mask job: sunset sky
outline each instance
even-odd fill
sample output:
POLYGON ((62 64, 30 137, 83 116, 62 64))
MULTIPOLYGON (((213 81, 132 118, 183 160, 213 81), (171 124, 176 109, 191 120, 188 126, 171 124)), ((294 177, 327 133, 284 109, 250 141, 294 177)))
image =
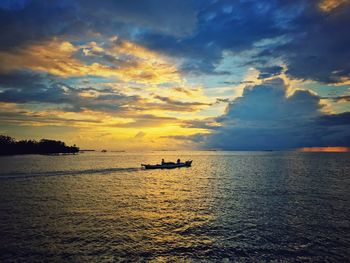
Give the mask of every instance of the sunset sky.
POLYGON ((17 139, 42 138, 58 139, 84 148, 120 150, 159 149, 208 149, 241 150, 284 149, 319 147, 350 147, 350 0, 233 0, 229 1, 179 0, 170 1, 158 0, 1 0, 0 8, 0 133, 12 136, 17 139))

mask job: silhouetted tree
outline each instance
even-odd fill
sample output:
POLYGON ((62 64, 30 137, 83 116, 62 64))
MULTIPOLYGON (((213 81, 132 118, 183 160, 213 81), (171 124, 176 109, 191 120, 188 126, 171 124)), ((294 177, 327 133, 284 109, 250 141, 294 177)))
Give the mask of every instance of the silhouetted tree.
POLYGON ((63 153, 75 153, 79 152, 79 147, 75 146, 66 146, 65 142, 52 140, 43 139, 38 142, 34 140, 23 140, 17 141, 13 138, 9 136, 4 135, 0 135, 0 155, 23 154, 40 154, 63 153))

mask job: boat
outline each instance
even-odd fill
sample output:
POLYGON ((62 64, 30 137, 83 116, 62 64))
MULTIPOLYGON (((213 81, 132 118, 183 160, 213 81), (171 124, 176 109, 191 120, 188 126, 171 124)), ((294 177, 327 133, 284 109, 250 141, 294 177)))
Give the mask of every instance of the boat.
POLYGON ((140 164, 146 169, 170 169, 184 167, 191 167, 192 161, 193 160, 189 160, 185 162, 173 163, 174 162, 169 162, 162 164, 157 164, 153 165, 149 164, 140 164))

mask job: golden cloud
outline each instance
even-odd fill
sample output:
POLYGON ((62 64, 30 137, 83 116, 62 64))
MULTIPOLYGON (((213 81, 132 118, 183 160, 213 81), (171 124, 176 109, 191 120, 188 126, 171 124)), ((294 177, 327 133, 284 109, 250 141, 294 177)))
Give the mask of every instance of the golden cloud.
POLYGON ((346 3, 349 3, 349 0, 321 0, 319 4, 319 8, 324 12, 329 12, 342 5, 346 3))
MULTIPOLYGON (((130 114, 130 116, 116 117, 103 112, 98 112, 86 110, 78 113, 55 110, 47 110, 35 111, 22 108, 17 104, 11 103, 2 103, 0 106, 0 122, 12 125, 21 126, 24 134, 34 128, 38 132, 46 131, 45 134, 38 137, 57 138, 57 130, 49 130, 44 127, 58 127, 72 131, 71 133, 61 134, 59 138, 77 144, 82 147, 89 148, 101 147, 111 149, 111 147, 127 149, 150 147, 155 149, 164 147, 164 145, 170 141, 167 139, 161 139, 165 136, 169 136, 174 134, 181 135, 190 135, 205 131, 204 129, 183 127, 183 121, 174 117, 163 117, 151 115, 146 115, 130 114), (130 134, 137 134, 140 130, 147 135, 147 140, 141 142, 130 136, 130 134)), ((177 141, 171 143, 171 147, 177 147, 177 141)))
POLYGON ((108 50, 106 50, 93 42, 83 46, 75 46, 69 42, 54 38, 52 40, 37 44, 33 44, 22 48, 9 51, 0 51, 0 57, 1 63, 0 68, 0 72, 8 72, 23 69, 29 69, 34 71, 45 72, 65 78, 69 77, 86 76, 116 77, 120 80, 127 82, 132 82, 156 85, 157 84, 172 82, 173 83, 182 83, 181 78, 175 66, 161 56, 138 45, 127 41, 120 41, 108 50), (85 56, 91 56, 91 53, 100 55, 96 57, 96 62, 86 64, 75 56, 80 49, 85 56), (107 56, 115 60, 115 64, 110 65, 99 61, 101 55, 107 56))
MULTIPOLYGON (((90 83, 89 86, 98 88, 84 89, 74 88, 71 98, 74 103, 69 100, 66 104, 54 105, 40 101, 36 110, 26 104, 0 104, 0 121, 7 124, 25 127, 41 127, 56 126, 73 128, 81 134, 85 134, 83 141, 93 134, 110 134, 110 142, 116 142, 120 143, 128 139, 131 133, 136 134, 141 130, 147 134, 147 139, 158 141, 155 148, 159 147, 169 140, 159 138, 170 135, 188 135, 206 132, 206 129, 191 127, 184 125, 186 119, 192 119, 194 114, 206 108, 211 107, 213 102, 204 94, 202 87, 194 86, 189 86, 179 73, 175 64, 170 59, 137 44, 132 42, 114 38, 103 44, 92 42, 81 45, 77 45, 57 38, 7 51, 0 51, 0 73, 6 73, 18 70, 28 70, 47 73, 63 78, 91 76, 108 77, 113 77, 124 82, 98 83, 90 83), (80 110, 71 111, 69 107, 76 104, 80 110), (111 90, 103 90, 107 86, 111 90)), ((135 146, 140 146, 138 141, 135 146)))

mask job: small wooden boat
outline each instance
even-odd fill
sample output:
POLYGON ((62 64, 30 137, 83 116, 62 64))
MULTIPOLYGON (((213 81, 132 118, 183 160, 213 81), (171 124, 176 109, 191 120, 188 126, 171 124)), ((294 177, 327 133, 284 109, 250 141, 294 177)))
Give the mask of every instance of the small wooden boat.
POLYGON ((184 167, 191 167, 192 161, 193 160, 188 160, 188 161, 181 163, 169 163, 169 162, 162 164, 157 164, 153 165, 149 164, 140 164, 146 169, 170 169, 184 167))

